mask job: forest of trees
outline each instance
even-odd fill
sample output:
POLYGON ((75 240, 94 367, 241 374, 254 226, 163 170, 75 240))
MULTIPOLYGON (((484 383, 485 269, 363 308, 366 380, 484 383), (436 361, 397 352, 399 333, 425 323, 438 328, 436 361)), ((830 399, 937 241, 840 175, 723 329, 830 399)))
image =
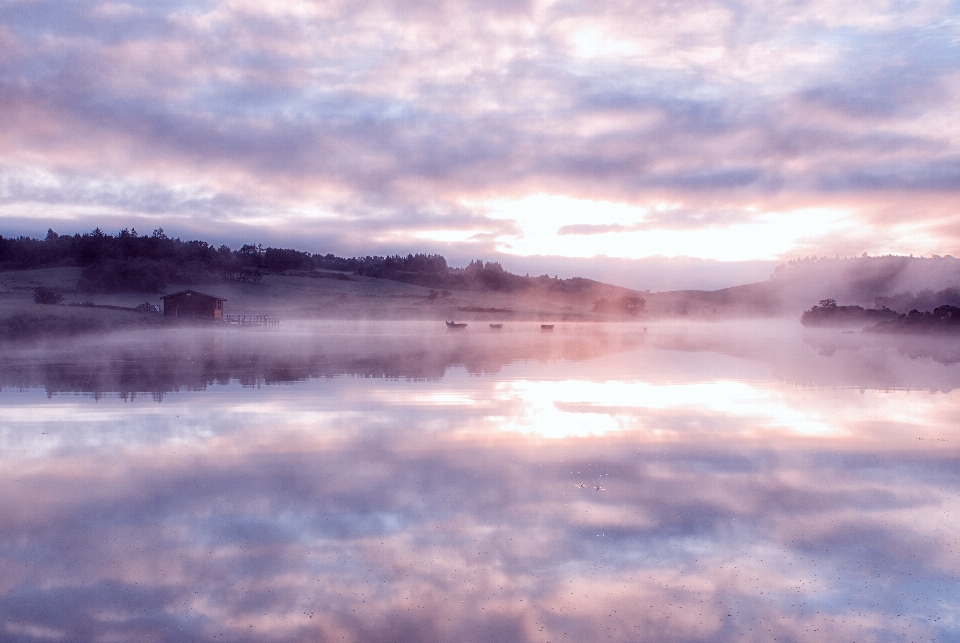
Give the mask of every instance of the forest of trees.
POLYGON ((900 315, 896 318, 879 323, 866 330, 870 332, 887 333, 955 333, 960 332, 960 307, 949 305, 941 305, 930 311, 919 311, 915 309, 906 314, 900 315))
MULTIPOLYGON (((939 305, 928 311, 912 310, 908 313, 902 314, 888 308, 866 309, 860 306, 841 306, 833 299, 820 300, 818 305, 804 312, 801 318, 801 323, 806 326, 844 326, 873 324, 864 330, 868 332, 913 334, 920 333, 960 333, 960 307, 947 304, 939 305)), ((949 294, 955 292, 955 288, 950 290, 949 294)))
POLYGON ((879 322, 897 318, 900 314, 888 308, 868 309, 854 305, 842 306, 837 304, 835 299, 825 299, 802 314, 800 321, 804 326, 840 326, 879 322))
POLYGON ((332 254, 320 255, 294 250, 247 244, 236 250, 224 245, 217 247, 200 240, 185 241, 167 236, 161 227, 143 236, 134 229, 123 229, 114 236, 97 229, 83 234, 61 235, 50 229, 44 239, 0 237, 0 270, 70 266, 83 268, 76 288, 84 292, 161 292, 176 284, 198 284, 222 281, 259 281, 264 274, 283 273, 313 276, 330 276, 320 271, 333 271, 405 282, 432 288, 504 291, 522 290, 536 283, 568 293, 585 289, 593 282, 578 278, 563 280, 543 275, 539 277, 519 276, 506 271, 496 262, 473 261, 464 268, 450 268, 442 255, 417 254, 344 258, 332 254))
POLYGON ((915 294, 907 292, 889 296, 875 298, 875 306, 880 307, 885 307, 900 311, 909 311, 913 310, 930 311, 939 306, 946 305, 960 307, 960 287, 949 287, 935 292, 929 289, 921 290, 915 294))

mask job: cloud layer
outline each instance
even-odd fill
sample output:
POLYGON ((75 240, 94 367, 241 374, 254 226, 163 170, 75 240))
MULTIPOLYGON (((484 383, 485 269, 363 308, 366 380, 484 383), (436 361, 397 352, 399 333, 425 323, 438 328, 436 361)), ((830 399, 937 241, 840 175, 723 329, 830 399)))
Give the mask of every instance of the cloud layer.
MULTIPOLYGON (((257 3, 243 1, 174 3, 16 0, 0 8, 0 215, 16 228, 61 220, 79 227, 141 221, 199 234, 233 225, 293 244, 297 239, 343 252, 422 245, 464 253, 570 254, 556 237, 637 234, 656 240, 657 231, 719 231, 741 223, 748 234, 780 239, 768 256, 813 249, 822 253, 896 250, 943 253, 960 251, 957 187, 960 183, 960 133, 955 116, 960 98, 960 23, 955 1, 922 0, 910 3, 749 2, 593 3, 572 1, 430 2, 379 0, 257 3), (539 194, 563 196, 584 203, 579 219, 557 222, 551 210, 537 213, 537 229, 498 216, 490 202, 514 202, 539 194), (806 234, 777 228, 778 217, 823 208, 842 213, 842 226, 810 220, 806 234), (631 210, 597 225, 589 203, 620 203, 631 210), (749 228, 759 215, 772 216, 770 229, 749 228)), ((725 252, 715 246, 668 242, 669 253, 725 259, 756 259, 759 249, 725 252)), ((635 258, 626 247, 605 254, 635 258)))

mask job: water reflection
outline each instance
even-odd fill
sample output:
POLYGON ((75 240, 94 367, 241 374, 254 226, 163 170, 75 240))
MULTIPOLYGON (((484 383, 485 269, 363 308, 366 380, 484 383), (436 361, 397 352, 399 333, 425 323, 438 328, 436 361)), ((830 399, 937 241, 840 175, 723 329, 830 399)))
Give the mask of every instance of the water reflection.
POLYGON ((847 337, 805 337, 798 328, 745 334, 741 327, 604 328, 589 336, 561 328, 552 336, 518 330, 495 346, 484 336, 421 335, 413 325, 407 334, 376 326, 330 341, 305 329, 283 336, 223 335, 213 350, 182 337, 112 339, 91 353, 89 344, 4 361, 0 411, 0 607, 4 640, 319 641, 956 640, 960 634, 958 432, 960 404, 955 368, 889 345, 855 344, 847 337), (162 379, 123 379, 136 355, 174 356, 162 379), (834 353, 820 349, 827 340, 842 343, 834 353))
POLYGON ((475 374, 496 373, 506 364, 521 361, 583 360, 637 346, 643 341, 642 327, 631 327, 628 332, 611 332, 596 324, 574 327, 555 336, 536 336, 537 324, 518 324, 504 332, 449 333, 440 326, 415 322, 361 323, 351 329, 330 322, 298 325, 283 334, 204 328, 95 337, 52 346, 0 347, 0 387, 44 387, 49 393, 72 392, 137 394, 151 393, 158 398, 178 390, 199 390, 236 381, 246 386, 298 382, 312 378, 346 376, 439 380, 450 367, 462 367, 475 374))

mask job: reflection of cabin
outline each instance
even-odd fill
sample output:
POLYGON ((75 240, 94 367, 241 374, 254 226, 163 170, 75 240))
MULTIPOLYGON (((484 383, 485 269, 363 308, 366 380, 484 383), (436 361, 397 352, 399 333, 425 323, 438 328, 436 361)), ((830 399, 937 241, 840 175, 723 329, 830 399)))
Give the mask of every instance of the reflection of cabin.
POLYGON ((162 297, 164 305, 164 315, 175 317, 197 317, 217 319, 223 319, 223 303, 226 299, 192 290, 186 290, 162 297))

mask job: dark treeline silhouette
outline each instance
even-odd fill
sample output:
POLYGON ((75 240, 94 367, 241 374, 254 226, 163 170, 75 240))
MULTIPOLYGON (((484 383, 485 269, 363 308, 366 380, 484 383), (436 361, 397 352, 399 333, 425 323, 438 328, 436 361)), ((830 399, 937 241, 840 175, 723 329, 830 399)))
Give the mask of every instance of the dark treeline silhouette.
POLYGON ((160 292, 170 284, 201 283, 225 280, 258 281, 263 274, 291 271, 333 270, 389 278, 411 273, 433 273, 447 270, 446 260, 442 256, 421 254, 408 256, 343 258, 331 254, 319 255, 293 250, 246 244, 236 251, 225 245, 217 247, 200 240, 185 241, 167 236, 160 227, 148 235, 139 235, 136 230, 123 229, 115 235, 108 235, 98 228, 85 234, 60 235, 50 229, 43 240, 28 237, 8 238, 0 237, 0 269, 28 269, 71 266, 83 268, 78 286, 80 290, 90 292, 136 291, 141 292, 160 292))
POLYGON ((906 314, 900 315, 894 319, 879 323, 867 330, 868 332, 916 334, 953 333, 960 332, 960 307, 949 305, 941 305, 930 311, 922 312, 915 309, 906 314))
POLYGON ((168 238, 160 227, 148 235, 140 235, 134 230, 123 229, 113 237, 98 228, 88 233, 62 236, 50 229, 44 240, 21 237, 14 239, 0 238, 0 269, 28 269, 67 266, 77 266, 83 268, 77 287, 83 292, 116 292, 121 291, 160 292, 171 283, 202 283, 220 280, 256 267, 249 254, 242 251, 235 252, 223 245, 218 249, 203 241, 184 241, 168 238))
POLYGON ((826 299, 802 314, 801 323, 806 326, 840 326, 873 324, 865 330, 869 332, 915 334, 960 332, 960 307, 947 304, 937 306, 931 311, 921 311, 914 309, 904 315, 888 308, 866 309, 859 306, 839 306, 834 299, 826 299))
POLYGON ((960 306, 960 287, 949 287, 935 292, 929 289, 921 290, 915 294, 907 292, 885 297, 876 297, 875 302, 877 307, 886 307, 901 312, 914 310, 929 311, 941 305, 960 306))
MULTIPOLYGON (((124 229, 112 236, 98 228, 84 234, 60 235, 50 229, 43 240, 28 237, 0 238, 0 269, 31 269, 66 266, 83 268, 76 288, 83 292, 161 292, 174 284, 201 284, 227 280, 258 282, 266 274, 291 274, 303 276, 347 278, 344 273, 403 282, 431 288, 512 292, 538 286, 554 293, 569 296, 588 295, 597 282, 582 278, 560 279, 546 275, 535 277, 517 275, 504 270, 499 263, 476 260, 463 268, 450 268, 442 255, 416 254, 385 256, 366 256, 349 258, 247 244, 236 250, 224 245, 217 247, 200 240, 185 241, 168 237, 160 227, 147 235, 139 235, 135 229, 124 229)), ((629 302, 629 309, 642 311, 643 300, 629 302)))
POLYGON ((833 299, 820 300, 819 304, 804 312, 801 316, 801 323, 806 326, 842 326, 869 323, 876 323, 897 318, 900 314, 887 308, 875 309, 865 309, 860 306, 841 306, 833 299))

